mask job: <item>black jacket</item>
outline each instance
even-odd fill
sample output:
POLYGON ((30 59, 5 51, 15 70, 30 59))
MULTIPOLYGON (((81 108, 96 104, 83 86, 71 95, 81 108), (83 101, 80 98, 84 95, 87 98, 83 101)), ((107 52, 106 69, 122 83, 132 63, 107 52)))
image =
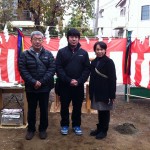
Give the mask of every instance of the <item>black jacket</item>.
POLYGON ((115 99, 116 95, 115 96, 116 90, 116 73, 115 66, 113 60, 109 58, 105 55, 101 58, 96 57, 91 63, 91 72, 89 86, 89 91, 91 101, 93 98, 93 96, 95 96, 95 100, 98 101, 105 101, 107 103, 109 99, 115 99), (95 71, 95 67, 101 73, 107 76, 108 78, 101 76, 95 71))
POLYGON ((56 59, 56 72, 60 80, 65 84, 66 84, 70 85, 71 79, 76 79, 78 81, 78 85, 83 85, 85 83, 89 76, 90 70, 90 64, 89 57, 87 52, 81 48, 80 49, 80 44, 78 44, 77 49, 76 47, 74 54, 72 51, 69 47, 69 46, 63 48, 58 51, 56 59))
POLYGON ((53 77, 55 73, 55 65, 54 58, 51 52, 48 51, 43 48, 41 50, 39 54, 39 58, 36 54, 32 49, 32 47, 31 46, 30 50, 27 50, 22 53, 21 54, 19 60, 19 68, 20 74, 23 79, 25 83, 25 87, 27 92, 47 92, 51 90, 54 86, 54 81, 53 77), (41 82, 41 86, 39 89, 35 89, 34 86, 37 80, 41 82), (39 59, 36 58, 38 57, 39 59), (40 58, 40 62, 39 60, 40 58))

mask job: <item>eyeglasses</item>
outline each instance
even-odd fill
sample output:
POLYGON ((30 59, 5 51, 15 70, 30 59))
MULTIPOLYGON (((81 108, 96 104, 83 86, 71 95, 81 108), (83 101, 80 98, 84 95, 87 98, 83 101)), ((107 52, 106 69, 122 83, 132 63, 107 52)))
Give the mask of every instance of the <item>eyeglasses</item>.
POLYGON ((35 42, 39 41, 37 42, 42 42, 44 40, 41 38, 35 38, 31 39, 35 42))

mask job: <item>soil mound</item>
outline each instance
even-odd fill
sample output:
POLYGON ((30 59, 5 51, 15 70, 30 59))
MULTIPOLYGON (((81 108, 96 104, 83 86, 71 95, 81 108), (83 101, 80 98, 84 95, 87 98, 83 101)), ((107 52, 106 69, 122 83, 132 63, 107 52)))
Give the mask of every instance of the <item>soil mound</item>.
POLYGON ((134 134, 138 131, 134 125, 130 123, 124 123, 124 124, 116 126, 114 129, 120 133, 123 134, 134 134))

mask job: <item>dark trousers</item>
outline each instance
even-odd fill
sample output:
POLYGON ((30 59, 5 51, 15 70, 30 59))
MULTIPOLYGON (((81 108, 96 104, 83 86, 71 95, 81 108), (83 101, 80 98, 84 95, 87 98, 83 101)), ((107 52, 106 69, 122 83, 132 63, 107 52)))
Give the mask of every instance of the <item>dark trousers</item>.
POLYGON ((98 122, 99 120, 98 127, 99 131, 107 132, 109 128, 110 116, 110 111, 109 110, 107 111, 98 111, 98 122))
POLYGON ((60 125, 63 126, 69 126, 69 107, 71 100, 72 102, 72 104, 73 108, 71 117, 72 121, 72 127, 76 126, 80 126, 81 124, 81 112, 82 104, 84 97, 84 86, 76 87, 66 86, 64 87, 63 88, 63 89, 60 94, 61 108, 60 112, 61 116, 61 120, 60 125))
POLYGON ((39 104, 40 112, 40 119, 39 132, 43 131, 47 131, 46 130, 48 126, 48 108, 49 96, 49 92, 44 92, 36 93, 28 92, 26 93, 28 105, 28 131, 32 131, 32 132, 36 131, 36 109, 38 104, 39 104))

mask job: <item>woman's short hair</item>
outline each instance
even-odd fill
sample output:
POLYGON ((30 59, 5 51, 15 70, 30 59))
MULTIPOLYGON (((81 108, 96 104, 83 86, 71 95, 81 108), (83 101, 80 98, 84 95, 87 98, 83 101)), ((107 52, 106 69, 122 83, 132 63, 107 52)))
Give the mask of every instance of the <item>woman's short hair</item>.
POLYGON ((42 32, 38 31, 33 31, 31 34, 31 39, 32 39, 34 35, 41 35, 43 39, 44 37, 44 36, 42 32))
POLYGON ((79 40, 80 38, 80 33, 77 29, 73 28, 71 28, 67 33, 67 38, 68 40, 69 36, 78 36, 79 40))
POLYGON ((95 43, 93 49, 94 47, 94 51, 96 51, 96 48, 98 44, 101 48, 106 50, 107 48, 107 44, 106 43, 102 41, 99 41, 95 43))

